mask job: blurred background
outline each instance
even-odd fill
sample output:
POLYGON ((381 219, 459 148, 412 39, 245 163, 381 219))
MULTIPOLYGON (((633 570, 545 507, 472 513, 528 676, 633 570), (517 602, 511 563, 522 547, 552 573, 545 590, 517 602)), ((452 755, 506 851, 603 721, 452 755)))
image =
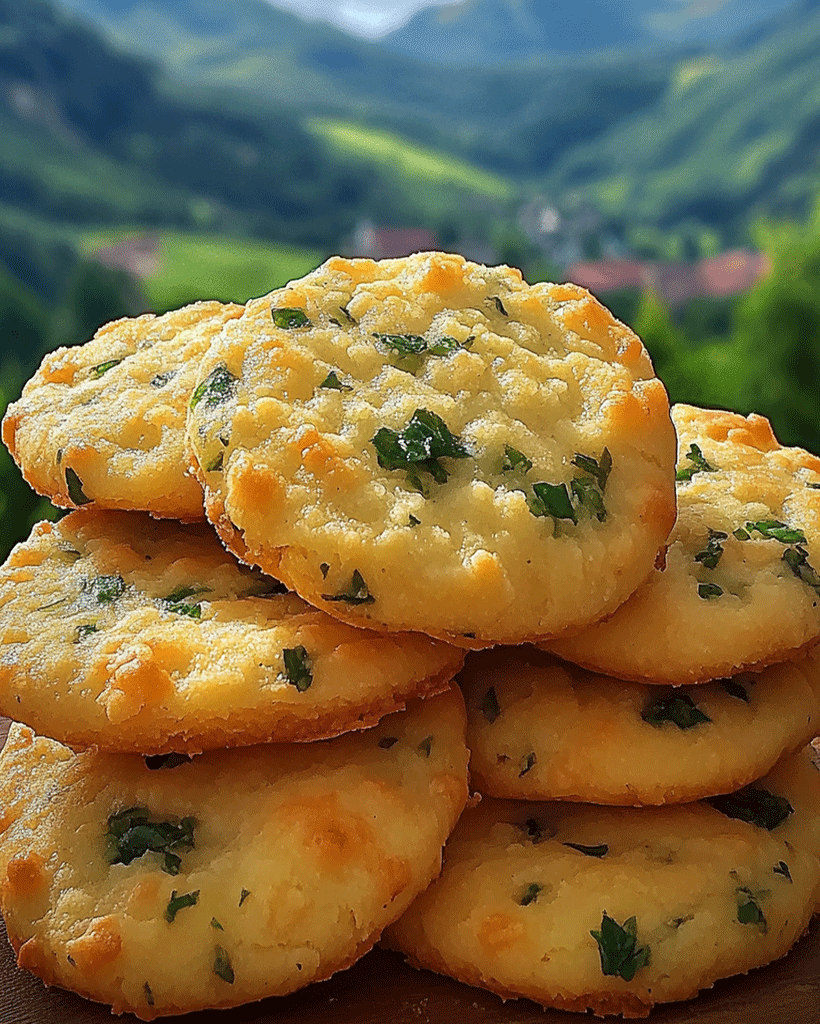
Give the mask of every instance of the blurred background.
MULTIPOLYGON (((0 0, 0 411, 14 398, 48 349, 86 341, 99 325, 115 317, 171 309, 199 298, 245 301, 310 270, 332 253, 380 258, 433 248, 454 250, 480 262, 517 264, 529 280, 573 280, 588 287, 643 337, 673 400, 767 414, 782 442, 820 450, 820 0, 470 0, 445 4, 410 0, 0 0)), ((4 449, 0 455, 0 554, 49 508, 28 491, 4 449)))

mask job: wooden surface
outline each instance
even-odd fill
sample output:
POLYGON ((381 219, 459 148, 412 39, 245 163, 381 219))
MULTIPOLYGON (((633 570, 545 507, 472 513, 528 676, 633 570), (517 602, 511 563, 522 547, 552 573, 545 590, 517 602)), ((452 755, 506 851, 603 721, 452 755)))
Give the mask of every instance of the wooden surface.
MULTIPOLYGON (((285 998, 276 998, 226 1011, 206 1011, 175 1018, 193 1024, 255 1024, 263 1022, 297 1022, 301 1024, 573 1024, 592 1017, 543 1009, 526 1000, 503 1002, 495 996, 436 975, 407 967, 399 955, 376 949, 349 970, 285 998)), ((653 1024, 820 1024, 820 923, 815 922, 808 935, 781 961, 742 977, 722 981, 694 1002, 655 1008, 649 1020, 653 1024)), ((18 969, 4 929, 0 923, 0 1024, 112 1024, 110 1009, 56 989, 46 989, 37 978, 18 969)), ((4 740, 7 724, 0 718, 0 746, 4 740)), ((136 1020, 128 1014, 123 1020, 136 1020)))

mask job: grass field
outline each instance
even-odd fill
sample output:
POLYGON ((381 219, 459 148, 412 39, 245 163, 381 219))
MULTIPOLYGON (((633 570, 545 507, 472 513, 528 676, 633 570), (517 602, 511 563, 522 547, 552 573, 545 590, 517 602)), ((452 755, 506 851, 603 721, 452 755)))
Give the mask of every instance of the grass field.
POLYGON ((498 200, 509 199, 513 189, 504 179, 459 159, 411 142, 394 133, 333 119, 315 118, 308 121, 308 128, 340 154, 371 161, 392 174, 400 173, 406 178, 430 184, 455 186, 498 200))
MULTIPOLYGON (((247 239, 168 231, 159 231, 159 256, 157 272, 142 279, 142 284, 152 309, 158 312, 174 309, 193 301, 206 298, 240 302, 264 293, 308 272, 324 260, 328 253, 247 239)), ((91 232, 83 237, 82 250, 90 256, 98 249, 144 233, 141 229, 117 229, 91 232)))

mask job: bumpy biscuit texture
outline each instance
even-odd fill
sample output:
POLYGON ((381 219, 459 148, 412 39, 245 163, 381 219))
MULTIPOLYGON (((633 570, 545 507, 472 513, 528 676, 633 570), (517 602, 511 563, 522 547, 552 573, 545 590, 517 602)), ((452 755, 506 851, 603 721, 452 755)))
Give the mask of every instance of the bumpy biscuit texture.
POLYGON ((671 688, 624 682, 563 663, 530 646, 471 653, 460 677, 468 710, 472 782, 483 795, 516 799, 567 800, 620 805, 680 803, 739 789, 766 774, 783 755, 801 748, 820 731, 820 660, 812 656, 694 688, 671 688))
POLYGON ((482 267, 454 255, 426 253, 382 262, 333 258, 304 278, 248 304, 242 317, 228 324, 203 361, 191 404, 187 434, 205 487, 207 512, 229 548, 282 580, 312 603, 350 622, 426 632, 469 647, 558 635, 614 610, 648 574, 674 520, 674 439, 665 392, 639 339, 586 292, 572 285, 528 285, 510 267, 482 267))
POLYGON ((439 871, 442 847, 467 799, 463 704, 456 689, 387 718, 376 729, 311 744, 264 746, 208 753, 180 766, 151 770, 135 755, 76 754, 15 725, 0 760, 0 904, 19 965, 45 980, 146 1019, 208 1007, 225 1007, 298 989, 356 961, 439 871))
POLYGON ((420 634, 383 635, 349 626, 312 607, 271 578, 237 563, 206 524, 178 524, 141 514, 88 509, 75 512, 55 524, 42 523, 12 553, 0 573, 0 712, 76 748, 94 745, 106 751, 143 753, 186 752, 271 741, 311 740, 374 724, 383 715, 403 707, 408 698, 443 691, 464 660, 461 650, 420 634))
POLYGON ((95 502, 99 507, 147 511, 157 516, 191 520, 204 519, 202 490, 189 472, 184 447, 184 427, 188 400, 195 381, 197 363, 223 325, 241 314, 242 306, 211 301, 197 303, 157 317, 151 314, 109 322, 87 344, 59 349, 47 355, 33 378, 26 385, 20 400, 10 405, 3 422, 3 439, 31 486, 59 506, 70 508, 95 502))
POLYGON ((784 955, 805 930, 816 906, 820 872, 816 851, 792 844, 784 834, 784 815, 794 816, 785 797, 767 793, 780 812, 743 821, 735 807, 725 805, 722 811, 703 802, 664 808, 612 808, 573 804, 485 800, 465 812, 446 848, 442 875, 384 935, 384 943, 405 953, 412 962, 507 997, 527 997, 546 1006, 631 1017, 646 1016, 653 1004, 690 998, 719 979, 748 971, 784 955))
POLYGON ((589 668, 624 678, 676 684, 695 683, 785 660, 820 640, 820 459, 802 449, 781 447, 765 418, 677 405, 672 414, 679 438, 678 477, 678 519, 670 538, 664 570, 654 572, 636 594, 611 617, 575 636, 548 645, 557 654, 589 668))

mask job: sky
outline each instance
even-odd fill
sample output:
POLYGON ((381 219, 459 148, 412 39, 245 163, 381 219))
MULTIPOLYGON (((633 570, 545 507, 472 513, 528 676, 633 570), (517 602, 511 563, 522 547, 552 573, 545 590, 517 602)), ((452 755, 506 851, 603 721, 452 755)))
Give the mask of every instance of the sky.
POLYGON ((338 0, 331 2, 324 0, 268 0, 276 6, 307 18, 327 21, 338 27, 362 36, 374 38, 400 26, 410 15, 423 8, 446 2, 458 2, 458 0, 338 0))

